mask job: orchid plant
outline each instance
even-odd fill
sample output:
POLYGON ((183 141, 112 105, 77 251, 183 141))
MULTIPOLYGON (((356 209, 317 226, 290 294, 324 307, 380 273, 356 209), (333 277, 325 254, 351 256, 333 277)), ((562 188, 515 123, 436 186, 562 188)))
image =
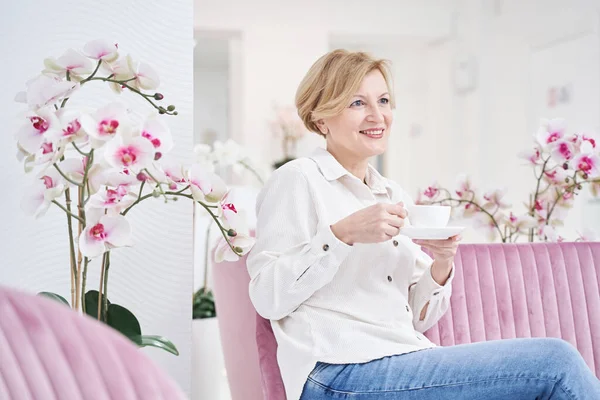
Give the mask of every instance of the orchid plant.
MULTIPOLYGON (((594 197, 600 196, 600 143, 594 135, 589 133, 566 134, 566 123, 564 119, 541 120, 541 125, 534 137, 534 147, 519 154, 533 169, 536 180, 535 189, 530 195, 529 201, 525 203, 526 212, 520 215, 508 211, 512 206, 504 200, 506 190, 495 190, 482 194, 476 189, 467 175, 461 175, 454 191, 444 188, 435 183, 417 194, 417 203, 451 205, 454 217, 474 218, 476 226, 486 230, 488 240, 493 241, 499 236, 502 242, 515 242, 521 236, 525 236, 530 243, 537 239, 543 241, 564 241, 563 237, 558 234, 557 228, 562 226, 568 210, 573 207, 576 195, 587 185, 594 197)), ((578 240, 590 240, 595 236, 592 232, 582 232, 578 240)))
MULTIPOLYGON (((262 187, 266 179, 263 172, 247 154, 239 144, 231 139, 229 139, 225 142, 215 141, 212 146, 207 144, 197 144, 194 149, 198 162, 210 165, 216 168, 231 168, 234 174, 240 175, 245 171, 249 171, 262 187)), ((208 277, 209 265, 208 261, 211 224, 209 224, 205 234, 205 250, 203 287, 197 290, 193 296, 193 319, 199 319, 216 317, 216 311, 213 293, 208 286, 208 277)), ((221 240, 217 247, 215 254, 215 262, 230 261, 234 261, 237 257, 227 250, 225 243, 221 240)), ((243 223, 246 219, 241 215, 242 211, 238 211, 234 209, 228 211, 235 211, 237 217, 241 219, 241 222, 235 222, 239 230, 242 225, 245 234, 248 235, 248 229, 243 223)), ((243 242, 236 243, 243 248, 247 244, 243 242)), ((229 207, 233 207, 232 203, 229 207)))
POLYGON ((307 132, 303 122, 299 117, 295 107, 287 106, 279 107, 275 106, 275 118, 270 123, 271 130, 276 137, 280 137, 282 141, 282 147, 284 158, 275 164, 274 167, 277 168, 294 159, 296 155, 297 142, 304 137, 307 132))
MULTIPOLYGON (((156 346, 178 355, 177 348, 164 337, 143 335, 137 318, 127 309, 108 301, 108 277, 112 250, 132 245, 132 228, 126 216, 133 208, 149 199, 163 198, 166 203, 182 197, 193 201, 211 217, 219 228, 223 238, 217 251, 225 257, 239 257, 248 252, 254 242, 244 229, 244 223, 234 205, 227 200, 228 188, 209 163, 201 163, 185 166, 164 160, 174 144, 168 125, 162 119, 179 114, 174 105, 159 105, 165 96, 157 90, 160 83, 159 76, 149 64, 121 55, 117 44, 96 40, 85 44, 82 52, 70 49, 57 59, 51 58, 44 60, 45 69, 37 76, 26 83, 26 91, 18 94, 16 100, 27 104, 28 108, 17 136, 18 158, 24 165, 25 172, 33 176, 31 185, 25 190, 22 205, 24 212, 37 218, 43 216, 52 205, 63 211, 66 216, 70 261, 71 307, 94 317, 120 331, 140 346, 156 346), (117 95, 127 90, 143 99, 153 108, 154 114, 141 117, 128 109, 123 102, 112 101, 97 109, 69 107, 69 102, 82 88, 95 83, 106 83, 117 95), (98 289, 86 291, 88 267, 93 260, 100 260, 101 273, 98 289)), ((65 298, 57 294, 43 292, 48 296, 69 304, 65 298)))

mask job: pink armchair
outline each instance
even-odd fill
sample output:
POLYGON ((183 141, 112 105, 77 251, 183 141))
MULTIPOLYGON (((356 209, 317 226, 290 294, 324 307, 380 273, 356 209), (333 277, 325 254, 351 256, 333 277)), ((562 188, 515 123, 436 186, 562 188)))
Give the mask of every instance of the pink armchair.
POLYGON ((0 286, 0 398, 8 400, 33 399, 56 400, 141 400, 154 399, 174 400, 187 398, 176 384, 130 341, 111 328, 89 317, 78 314, 64 305, 49 299, 0 286))
MULTIPOLYGON (((600 242, 576 242, 551 244, 546 243, 524 244, 461 244, 456 257, 456 271, 450 309, 439 322, 425 333, 434 342, 444 346, 504 338, 527 337, 560 337, 572 343, 580 352, 591 369, 600 377, 600 242)), ((229 381, 233 400, 285 400, 285 394, 276 359, 277 345, 271 329, 270 322, 257 315, 248 297, 249 278, 244 260, 216 265, 214 269, 215 299, 229 381)))

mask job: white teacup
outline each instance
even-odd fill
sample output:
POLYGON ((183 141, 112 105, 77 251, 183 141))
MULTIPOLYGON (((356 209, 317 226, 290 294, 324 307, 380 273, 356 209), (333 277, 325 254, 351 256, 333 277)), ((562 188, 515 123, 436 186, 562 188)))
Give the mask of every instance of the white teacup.
POLYGON ((451 212, 451 206, 427 205, 412 205, 407 207, 408 215, 411 225, 415 227, 432 228, 445 228, 449 221, 451 212))

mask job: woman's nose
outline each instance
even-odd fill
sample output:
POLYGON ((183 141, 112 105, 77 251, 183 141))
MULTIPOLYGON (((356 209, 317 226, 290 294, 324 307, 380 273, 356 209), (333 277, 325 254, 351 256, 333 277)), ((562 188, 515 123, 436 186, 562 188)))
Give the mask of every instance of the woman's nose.
POLYGON ((369 114, 367 117, 368 120, 374 122, 383 122, 384 118, 382 113, 378 106, 374 106, 376 107, 369 107, 369 114))

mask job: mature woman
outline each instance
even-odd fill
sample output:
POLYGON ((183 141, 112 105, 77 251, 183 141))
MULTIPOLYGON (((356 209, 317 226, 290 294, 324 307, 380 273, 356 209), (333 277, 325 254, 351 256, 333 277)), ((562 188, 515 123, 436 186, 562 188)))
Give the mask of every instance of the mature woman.
POLYGON ((386 150, 392 124, 394 103, 388 66, 384 60, 377 60, 364 53, 336 50, 321 57, 310 69, 298 88, 296 102, 299 114, 308 129, 322 135, 326 141, 326 149, 317 149, 312 156, 289 162, 275 172, 259 196, 257 203, 257 241, 248 258, 251 299, 259 315, 271 320, 278 347, 278 360, 288 400, 348 398, 358 399, 600 399, 600 384, 576 350, 567 342, 557 339, 512 339, 446 347, 436 347, 422 333, 436 323, 448 308, 453 274, 453 260, 460 237, 436 241, 413 241, 399 233, 402 227, 410 223, 406 208, 413 201, 399 185, 379 174, 367 161, 386 150), (422 252, 422 247, 428 249, 431 257, 422 252))

